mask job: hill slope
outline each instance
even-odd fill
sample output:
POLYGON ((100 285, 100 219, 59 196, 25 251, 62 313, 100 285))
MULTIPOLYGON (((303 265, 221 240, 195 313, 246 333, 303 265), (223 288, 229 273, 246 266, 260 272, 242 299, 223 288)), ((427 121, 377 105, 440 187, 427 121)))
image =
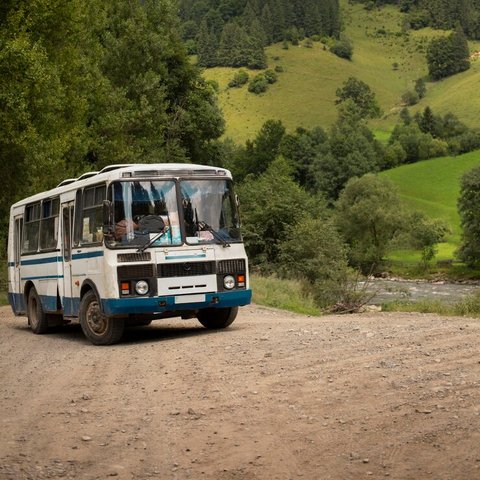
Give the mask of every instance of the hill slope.
POLYGON ((455 250, 459 245, 461 233, 460 220, 457 209, 457 202, 460 191, 460 180, 463 174, 474 167, 480 165, 480 150, 456 157, 443 157, 406 165, 381 173, 381 175, 390 179, 397 185, 401 198, 412 208, 423 212, 430 217, 443 219, 449 225, 451 232, 446 243, 442 244, 439 253, 439 258, 443 259, 452 258, 455 250))
MULTIPOLYGON (((415 80, 427 74, 425 50, 429 40, 443 32, 426 29, 402 34, 403 15, 394 7, 388 6, 368 12, 361 5, 342 2, 345 33, 354 43, 353 61, 348 61, 337 57, 324 48, 322 43, 314 41, 312 49, 304 46, 291 46, 287 51, 279 44, 266 48, 269 68, 282 67, 285 71, 279 74, 279 81, 264 94, 256 95, 248 92, 245 86, 238 89, 228 89, 227 85, 237 69, 221 68, 206 69, 205 78, 217 80, 221 89, 220 100, 227 123, 227 135, 239 143, 253 137, 267 118, 280 119, 290 131, 298 126, 311 127, 319 125, 327 128, 336 118, 335 99, 336 90, 349 76, 355 76, 368 84, 376 94, 384 113, 384 117, 372 124, 374 128, 389 131, 396 122, 402 94, 413 86, 415 80)), ((427 95, 417 107, 422 109, 429 104, 437 114, 452 111, 471 126, 480 126, 477 114, 480 107, 480 98, 477 94, 478 76, 480 72, 480 61, 476 61, 470 70, 440 82, 429 83, 427 95)), ((480 50, 479 42, 470 45, 472 50, 480 50)), ((250 71, 250 77, 258 73, 250 71)))

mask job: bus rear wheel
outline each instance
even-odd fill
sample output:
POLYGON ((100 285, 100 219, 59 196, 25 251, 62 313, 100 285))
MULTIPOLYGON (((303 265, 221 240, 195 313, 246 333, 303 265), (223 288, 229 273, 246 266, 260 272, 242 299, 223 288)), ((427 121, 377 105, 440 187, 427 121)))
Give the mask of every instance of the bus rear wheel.
POLYGON ((48 319, 46 314, 43 309, 40 299, 37 292, 33 286, 30 291, 28 296, 27 313, 28 318, 28 322, 33 333, 38 334, 42 334, 47 332, 48 328, 48 319))
POLYGON ((209 329, 222 329, 227 327, 232 324, 236 317, 238 312, 238 307, 233 307, 229 308, 209 308, 201 310, 197 313, 197 317, 200 323, 205 327, 209 329))
POLYGON ((83 297, 80 304, 79 317, 80 322, 84 335, 95 345, 110 345, 119 341, 123 334, 125 321, 122 319, 116 319, 103 314, 101 310, 100 304, 95 293, 91 289, 83 297))

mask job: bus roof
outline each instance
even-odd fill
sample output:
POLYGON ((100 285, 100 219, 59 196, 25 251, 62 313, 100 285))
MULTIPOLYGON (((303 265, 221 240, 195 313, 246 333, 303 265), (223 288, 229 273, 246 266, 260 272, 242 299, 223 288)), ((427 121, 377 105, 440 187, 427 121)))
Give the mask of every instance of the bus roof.
POLYGON ((156 164, 128 164, 112 165, 105 167, 98 172, 88 172, 83 174, 77 178, 70 178, 63 181, 56 187, 50 190, 39 193, 21 200, 12 205, 12 208, 28 203, 38 201, 44 198, 53 197, 61 194, 67 192, 105 181, 110 181, 122 179, 131 179, 160 178, 165 177, 170 178, 187 177, 185 178, 200 177, 209 177, 214 176, 231 178, 231 174, 229 170, 217 167, 194 164, 176 163, 160 163, 156 164))

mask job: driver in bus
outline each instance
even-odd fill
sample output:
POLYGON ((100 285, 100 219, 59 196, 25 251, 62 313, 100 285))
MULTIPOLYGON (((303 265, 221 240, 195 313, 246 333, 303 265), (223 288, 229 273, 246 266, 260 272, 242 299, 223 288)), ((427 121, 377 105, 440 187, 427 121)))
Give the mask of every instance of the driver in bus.
POLYGON ((116 241, 124 241, 128 232, 133 232, 139 229, 139 225, 132 220, 123 219, 115 224, 115 232, 114 236, 116 241))

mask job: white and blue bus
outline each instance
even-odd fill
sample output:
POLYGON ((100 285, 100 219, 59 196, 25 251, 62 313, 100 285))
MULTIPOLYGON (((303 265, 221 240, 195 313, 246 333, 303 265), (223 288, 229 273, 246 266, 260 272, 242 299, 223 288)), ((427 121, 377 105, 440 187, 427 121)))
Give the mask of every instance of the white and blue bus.
POLYGON ((45 333, 51 325, 74 320, 79 321, 85 335, 93 344, 104 345, 120 341, 125 325, 148 325, 152 320, 172 317, 197 318, 206 328, 217 329, 228 327, 234 320, 239 307, 250 303, 248 264, 240 229, 237 203, 230 172, 220 168, 189 164, 110 165, 99 172, 92 172, 75 179, 65 180, 52 190, 26 198, 11 207, 8 242, 8 270, 9 300, 15 315, 28 317, 28 323, 35 334, 45 333))

